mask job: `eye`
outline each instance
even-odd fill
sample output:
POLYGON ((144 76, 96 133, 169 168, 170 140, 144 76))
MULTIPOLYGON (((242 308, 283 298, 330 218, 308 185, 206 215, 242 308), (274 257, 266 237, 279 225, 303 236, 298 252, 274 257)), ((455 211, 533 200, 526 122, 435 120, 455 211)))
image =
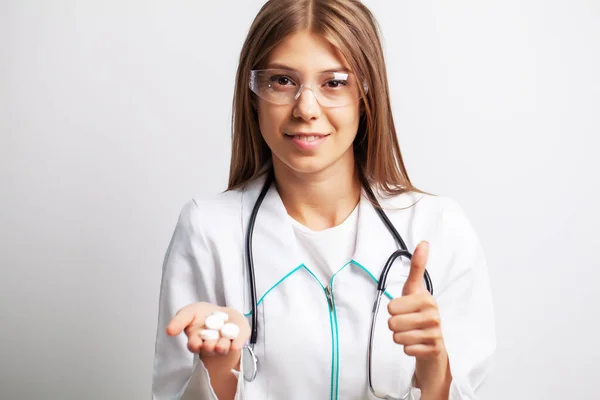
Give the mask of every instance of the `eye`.
POLYGON ((278 75, 280 76, 275 76, 271 77, 271 82, 272 82, 279 86, 286 86, 293 85, 294 83, 290 77, 286 76, 278 75))
POLYGON ((330 80, 325 83, 326 87, 329 88, 333 89, 343 87, 341 86, 345 86, 349 83, 345 80, 330 80))

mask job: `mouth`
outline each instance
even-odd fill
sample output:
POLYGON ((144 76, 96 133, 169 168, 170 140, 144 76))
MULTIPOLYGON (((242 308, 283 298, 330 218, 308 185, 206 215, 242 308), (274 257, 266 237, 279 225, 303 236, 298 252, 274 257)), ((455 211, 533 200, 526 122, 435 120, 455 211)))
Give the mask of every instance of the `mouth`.
POLYGON ((329 134, 313 133, 307 133, 303 132, 295 133, 287 133, 286 131, 285 135, 286 137, 307 142, 311 142, 319 140, 329 136, 329 134))
POLYGON ((321 146, 327 139, 330 134, 324 134, 312 132, 305 132, 289 133, 285 132, 285 138, 295 145, 298 150, 307 152, 311 153, 321 146))

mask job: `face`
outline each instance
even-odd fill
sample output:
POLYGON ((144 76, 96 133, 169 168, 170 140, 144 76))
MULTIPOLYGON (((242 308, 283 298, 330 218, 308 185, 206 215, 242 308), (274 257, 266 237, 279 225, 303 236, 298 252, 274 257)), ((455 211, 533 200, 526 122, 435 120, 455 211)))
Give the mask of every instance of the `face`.
POLYGON ((301 84, 310 85, 311 89, 305 88, 293 104, 275 104, 260 97, 256 96, 259 124, 262 136, 272 151, 274 168, 278 171, 299 174, 314 174, 326 171, 354 170, 354 158, 352 144, 357 133, 360 116, 360 102, 358 98, 342 106, 330 107, 324 97, 329 94, 335 97, 338 83, 328 78, 331 74, 319 74, 325 71, 350 71, 349 66, 338 50, 322 37, 308 32, 301 32, 289 36, 269 54, 265 68, 290 71, 290 79, 284 76, 278 75, 276 84, 295 92, 301 84), (326 105, 320 104, 315 95, 326 105))

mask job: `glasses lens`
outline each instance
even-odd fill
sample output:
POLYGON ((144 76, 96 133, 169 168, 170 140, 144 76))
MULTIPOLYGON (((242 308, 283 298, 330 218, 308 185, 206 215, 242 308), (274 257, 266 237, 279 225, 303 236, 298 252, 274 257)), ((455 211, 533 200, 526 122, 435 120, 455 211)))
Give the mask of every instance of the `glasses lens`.
POLYGON ((269 69, 265 70, 255 70, 251 71, 250 87, 253 92, 260 97, 270 102, 277 104, 291 104, 295 102, 303 90, 310 89, 321 105, 325 107, 335 107, 348 105, 360 99, 360 93, 357 81, 352 73, 348 72, 328 72, 317 75, 313 81, 307 84, 303 84, 297 74, 290 71, 274 69, 269 69))
POLYGON ((332 107, 348 105, 357 101, 360 97, 359 87, 353 74, 346 72, 332 72, 320 75, 320 79, 315 89, 315 94, 320 103, 324 106, 332 107))
POLYGON ((269 70, 253 70, 251 73, 250 87, 253 92, 260 97, 270 102, 277 104, 289 104, 293 102, 300 86, 297 77, 289 71, 271 69, 269 70))

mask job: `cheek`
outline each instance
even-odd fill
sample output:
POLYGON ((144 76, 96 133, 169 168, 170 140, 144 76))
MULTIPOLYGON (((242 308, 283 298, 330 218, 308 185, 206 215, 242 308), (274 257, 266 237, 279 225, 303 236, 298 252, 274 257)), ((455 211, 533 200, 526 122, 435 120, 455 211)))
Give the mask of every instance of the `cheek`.
POLYGON ((282 126, 289 117, 291 110, 285 106, 275 106, 260 104, 264 102, 260 102, 258 106, 258 120, 261 133, 265 139, 274 136, 278 136, 282 126))
POLYGON ((360 111, 358 107, 350 107, 346 108, 332 109, 328 115, 328 118, 330 122, 334 127, 337 133, 345 136, 349 136, 353 138, 356 134, 358 129, 360 118, 360 111))

